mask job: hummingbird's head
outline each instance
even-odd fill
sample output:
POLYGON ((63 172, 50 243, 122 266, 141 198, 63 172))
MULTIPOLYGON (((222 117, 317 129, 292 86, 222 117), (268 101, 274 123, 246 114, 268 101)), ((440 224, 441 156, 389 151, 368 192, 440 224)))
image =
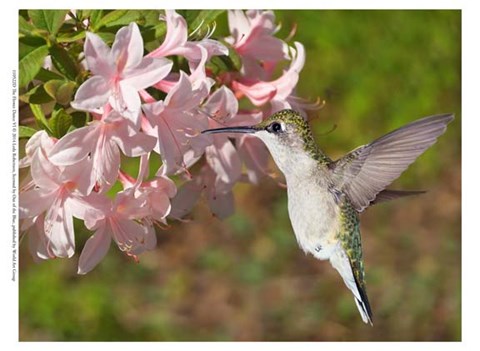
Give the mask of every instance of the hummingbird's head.
POLYGON ((255 125, 251 126, 227 127, 223 128, 204 130, 202 134, 227 133, 248 133, 257 137, 263 141, 269 150, 278 166, 284 173, 301 158, 306 157, 316 160, 316 156, 318 152, 317 146, 313 138, 309 125, 299 113, 292 110, 287 109, 275 113, 263 121, 255 125))

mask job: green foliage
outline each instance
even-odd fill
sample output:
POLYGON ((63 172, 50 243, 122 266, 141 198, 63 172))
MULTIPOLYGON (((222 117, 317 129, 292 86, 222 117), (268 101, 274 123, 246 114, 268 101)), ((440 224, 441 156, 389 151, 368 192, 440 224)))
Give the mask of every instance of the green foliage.
POLYGON ((51 96, 45 91, 44 86, 43 84, 35 86, 33 88, 24 94, 20 95, 20 100, 26 103, 38 104, 42 104, 47 103, 53 100, 51 96))
POLYGON ((40 129, 44 129, 46 130, 51 134, 52 134, 52 130, 51 129, 44 113, 42 109, 41 105, 34 104, 30 103, 30 108, 34 116, 37 125, 40 129))
POLYGON ((123 10, 114 10, 109 12, 103 17, 99 18, 97 22, 92 22, 92 30, 95 31, 103 27, 109 27, 119 25, 127 25, 132 22, 138 19, 138 15, 137 11, 123 10))
MULTIPOLYGON (((166 26, 164 21, 160 19, 161 11, 153 10, 79 10, 74 13, 67 10, 29 10, 20 12, 19 21, 19 69, 20 73, 19 84, 22 89, 21 94, 21 101, 38 106, 34 108, 34 116, 39 128, 45 129, 53 135, 63 134, 64 129, 52 131, 52 125, 46 121, 53 118, 55 129, 58 125, 58 116, 49 116, 52 110, 47 104, 54 102, 68 108, 77 88, 90 76, 81 66, 80 55, 83 50, 83 45, 87 31, 95 32, 108 44, 112 43, 119 28, 134 22, 138 23, 147 50, 153 50, 161 44, 166 32, 166 26), (43 68, 47 56, 51 58, 52 68, 43 68), (88 19, 88 26, 83 22, 88 19)), ((216 19, 225 10, 203 10, 201 11, 187 11, 191 17, 190 30, 197 29, 196 36, 205 35, 216 19)), ((219 58, 217 63, 219 67, 239 69, 239 62, 238 58, 234 61, 230 58, 219 58)), ((74 128, 78 123, 72 122, 69 127, 74 128)))
POLYGON ((33 25, 38 29, 45 30, 48 34, 52 35, 56 35, 61 26, 64 21, 65 17, 69 10, 29 10, 28 13, 33 25))
POLYGON ((19 87, 25 87, 34 78, 39 71, 48 53, 48 47, 42 39, 31 37, 20 38, 19 49, 19 87))
POLYGON ((58 139, 65 135, 69 129, 72 124, 72 116, 65 112, 64 108, 60 108, 53 111, 52 116, 48 122, 52 135, 58 139))
POLYGON ((57 70, 67 78, 71 80, 75 80, 79 71, 76 62, 64 48, 58 45, 54 45, 49 48, 49 53, 51 57, 53 64, 57 70))
POLYGON ((196 31, 195 33, 198 38, 202 38, 208 31, 208 30, 214 23, 217 17, 226 11, 224 10, 200 10, 197 15, 193 21, 188 21, 187 17, 187 23, 189 23, 189 27, 190 31, 196 31))
POLYGON ((72 99, 72 95, 76 85, 75 82, 69 81, 52 79, 44 84, 44 88, 47 94, 51 97, 58 103, 62 105, 68 105, 72 99))
POLYGON ((38 130, 29 127, 23 126, 19 126, 19 137, 20 139, 25 138, 29 138, 34 135, 37 131, 38 130))

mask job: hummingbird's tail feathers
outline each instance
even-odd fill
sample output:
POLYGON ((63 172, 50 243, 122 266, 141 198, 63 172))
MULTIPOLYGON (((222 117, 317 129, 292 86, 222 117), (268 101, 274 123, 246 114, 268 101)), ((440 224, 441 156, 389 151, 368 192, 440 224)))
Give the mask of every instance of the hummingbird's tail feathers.
POLYGON ((366 291, 365 287, 365 283, 361 284, 356 277, 354 273, 355 281, 356 285, 361 297, 361 299, 354 298, 361 316, 364 323, 367 323, 373 326, 373 321, 372 317, 373 317, 370 305, 366 291))
POLYGON ((342 277, 346 286, 347 286, 354 296, 354 299, 361 316, 362 320, 366 323, 373 325, 372 318, 372 313, 368 298, 366 293, 365 284, 361 282, 359 282, 354 273, 354 269, 349 258, 344 249, 340 246, 338 246, 330 257, 331 264, 339 273, 342 277))
POLYGON ((442 114, 421 119, 406 125, 383 136, 369 144, 359 147, 340 159, 329 165, 336 188, 347 194, 357 211, 362 211, 373 201, 379 192, 383 190, 404 172, 412 162, 436 141, 438 137, 445 132, 447 124, 451 122, 454 118, 453 114, 442 114))
POLYGON ((413 196, 420 195, 426 193, 426 191, 420 191, 422 190, 415 191, 401 190, 385 189, 377 194, 374 200, 371 201, 369 206, 389 201, 408 196, 413 196))
POLYGON ((369 324, 373 327, 373 323, 371 314, 368 312, 367 307, 363 302, 355 297, 354 298, 355 302, 360 313, 362 319, 364 323, 369 324))

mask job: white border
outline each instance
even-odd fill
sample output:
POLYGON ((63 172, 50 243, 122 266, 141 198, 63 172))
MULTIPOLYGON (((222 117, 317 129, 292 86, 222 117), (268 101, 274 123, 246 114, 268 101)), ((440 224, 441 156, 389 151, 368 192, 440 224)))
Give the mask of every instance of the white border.
MULTIPOLYGON (((233 350, 255 347, 278 350, 326 348, 330 350, 358 349, 383 350, 387 347, 400 350, 409 349, 471 350, 480 348, 478 325, 479 308, 478 281, 480 274, 478 269, 479 225, 475 218, 480 208, 478 204, 479 157, 477 147, 480 114, 478 101, 480 96, 478 67, 480 63, 479 46, 480 18, 475 1, 443 0, 431 1, 413 0, 377 0, 363 1, 355 0, 335 1, 330 0, 318 2, 314 8, 333 9, 462 9, 462 115, 460 120, 462 124, 462 189, 467 189, 462 196, 462 343, 386 343, 382 342, 370 343, 190 343, 104 343, 95 347, 112 348, 119 350, 130 350, 134 348, 157 349, 178 349, 182 348, 233 350)), ((2 4, 2 40, 4 44, 2 66, 2 119, 9 121, 11 112, 11 70, 17 66, 18 49, 17 32, 17 10, 25 8, 128 8, 155 8, 270 8, 275 9, 292 8, 292 2, 250 0, 239 2, 212 1, 204 2, 183 1, 137 0, 133 3, 129 2, 91 0, 54 2, 41 0, 35 1, 20 0, 16 2, 7 1, 2 4)), ((0 243, 2 250, 1 260, 2 306, 2 344, 5 349, 35 349, 43 346, 51 350, 79 349, 91 345, 83 343, 18 343, 18 284, 11 283, 11 230, 9 226, 11 174, 0 172, 2 187, 2 226, 0 243)), ((0 151, 5 154, 2 160, 10 160, 11 138, 10 128, 2 128, 0 151)), ((293 4, 298 9, 312 8, 312 1, 296 0, 293 4)))

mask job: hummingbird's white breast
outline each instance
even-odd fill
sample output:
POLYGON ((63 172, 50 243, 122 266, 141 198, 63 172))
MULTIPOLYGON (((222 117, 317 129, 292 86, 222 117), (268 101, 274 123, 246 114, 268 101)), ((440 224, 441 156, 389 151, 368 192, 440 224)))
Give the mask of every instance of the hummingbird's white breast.
POLYGON ((336 247, 337 241, 335 237, 340 228, 339 217, 339 208, 335 202, 334 197, 326 185, 317 179, 305 179, 291 177, 287 177, 288 201, 288 207, 289 215, 293 229, 300 247, 306 252, 310 253, 319 259, 325 260, 330 258, 333 251, 336 247))
POLYGON ((275 162, 286 178, 288 197, 288 212, 296 238, 301 248, 306 252, 313 254, 316 258, 324 260, 329 259, 338 241, 335 237, 340 228, 339 218, 340 220, 339 208, 335 201, 334 195, 329 191, 330 175, 327 168, 321 165, 304 150, 302 141, 294 135, 285 142, 266 132, 262 131, 255 134, 263 140, 270 151, 275 162))

